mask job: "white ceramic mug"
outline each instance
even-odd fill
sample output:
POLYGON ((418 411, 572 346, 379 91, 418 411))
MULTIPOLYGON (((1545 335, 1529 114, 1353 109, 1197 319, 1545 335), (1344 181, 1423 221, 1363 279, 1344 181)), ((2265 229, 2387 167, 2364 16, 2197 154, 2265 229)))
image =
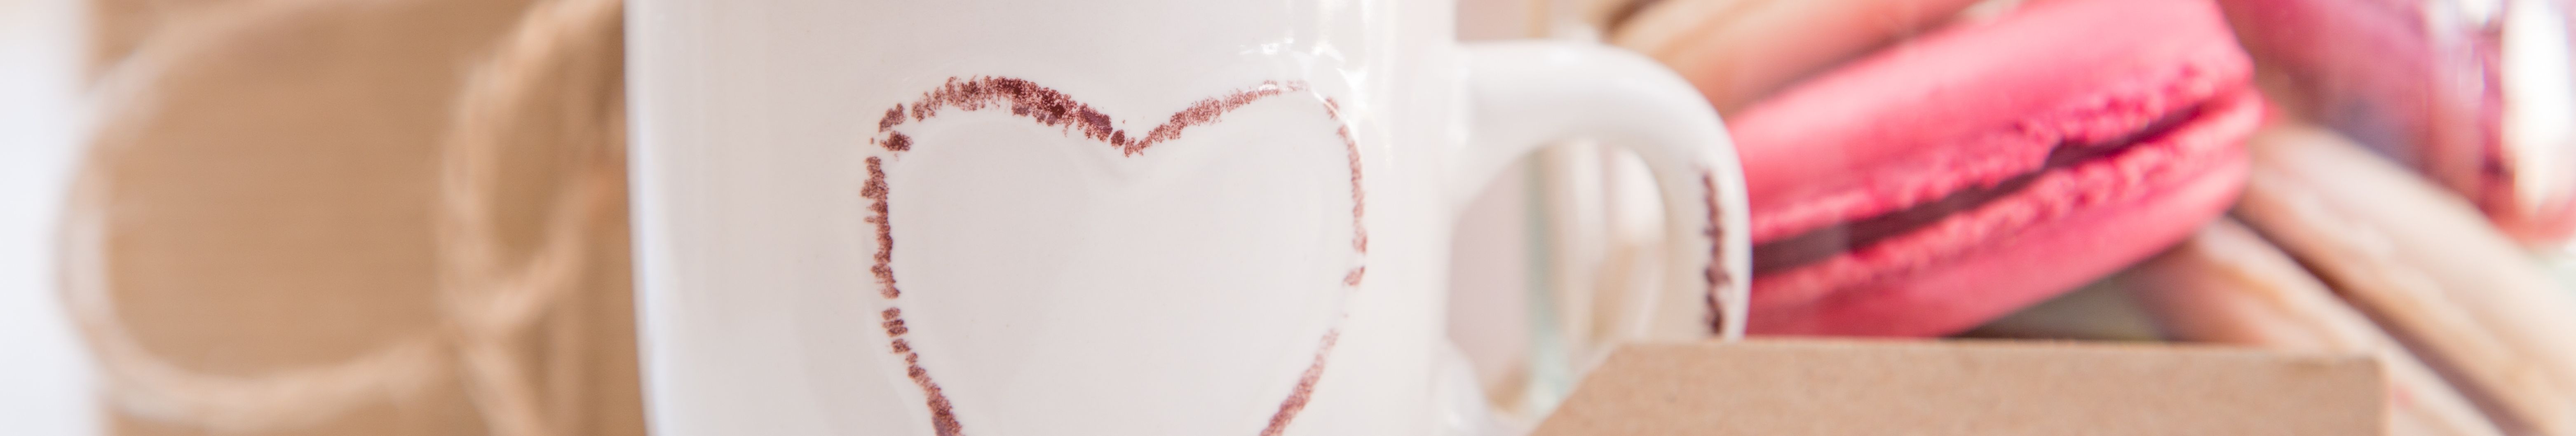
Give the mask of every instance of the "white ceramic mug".
POLYGON ((1716 115, 1677 77, 1642 57, 1571 42, 1462 47, 1452 37, 1453 6, 1446 1, 637 0, 628 16, 640 315, 651 426, 661 435, 1278 435, 1424 434, 1434 430, 1447 240, 1454 212, 1501 167, 1548 141, 1588 137, 1638 150, 1658 176, 1673 237, 1665 289, 1626 300, 1630 338, 1697 338, 1743 317, 1708 315, 1711 301, 1741 301, 1746 249, 1739 168, 1716 115))

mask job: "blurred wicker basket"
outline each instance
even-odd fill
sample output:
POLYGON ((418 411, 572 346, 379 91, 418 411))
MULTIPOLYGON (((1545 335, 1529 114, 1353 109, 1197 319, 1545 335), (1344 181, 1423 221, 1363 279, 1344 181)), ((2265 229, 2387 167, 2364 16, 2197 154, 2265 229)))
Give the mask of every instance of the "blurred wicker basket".
POLYGON ((172 1, 95 0, 98 56, 89 153, 74 189, 61 243, 65 300, 100 366, 107 428, 118 434, 641 434, 625 222, 621 7, 617 0, 242 0, 172 1))

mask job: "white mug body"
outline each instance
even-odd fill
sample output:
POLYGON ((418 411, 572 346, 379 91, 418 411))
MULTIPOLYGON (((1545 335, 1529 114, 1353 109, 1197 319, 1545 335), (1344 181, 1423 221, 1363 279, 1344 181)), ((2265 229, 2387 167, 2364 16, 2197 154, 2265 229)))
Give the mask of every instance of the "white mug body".
POLYGON ((1142 1, 636 0, 629 16, 634 185, 641 337, 651 424, 658 434, 950 435, 954 434, 1309 435, 1426 434, 1434 424, 1433 385, 1450 219, 1441 183, 1452 175, 1444 158, 1461 144, 1459 61, 1449 2, 1368 0, 1142 1))

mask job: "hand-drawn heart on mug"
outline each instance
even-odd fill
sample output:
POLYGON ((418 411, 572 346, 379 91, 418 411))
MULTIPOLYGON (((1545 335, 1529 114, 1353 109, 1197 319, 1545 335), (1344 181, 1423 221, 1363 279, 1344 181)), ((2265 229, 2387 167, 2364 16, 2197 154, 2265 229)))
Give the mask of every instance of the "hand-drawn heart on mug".
POLYGON ((897 104, 881 118, 863 192, 878 245, 872 270, 887 308, 880 312, 893 352, 907 363, 903 377, 921 388, 931 427, 940 435, 985 434, 1278 434, 1304 408, 1336 339, 1346 300, 1362 280, 1367 243, 1359 150, 1335 103, 1299 82, 1271 82, 1194 103, 1141 134, 1119 128, 1117 120, 1065 93, 1014 77, 953 78, 909 104, 897 104))

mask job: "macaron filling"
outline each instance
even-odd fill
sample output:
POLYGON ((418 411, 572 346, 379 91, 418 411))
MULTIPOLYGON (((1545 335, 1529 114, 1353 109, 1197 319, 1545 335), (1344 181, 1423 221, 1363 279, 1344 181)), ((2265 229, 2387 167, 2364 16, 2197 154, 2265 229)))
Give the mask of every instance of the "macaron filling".
POLYGON ((1757 241, 1753 249, 1753 272, 1758 275, 1776 273, 1814 264, 1932 226, 1981 208, 2017 197, 2045 176, 2097 165, 2107 165, 2145 149, 2160 149, 2175 153, 2184 153, 2179 142, 2164 140, 2226 105, 2234 105, 2241 92, 2221 92, 2200 102, 2175 109, 2126 134, 2098 140, 2065 139, 2054 144, 2042 164, 2029 171, 1988 184, 1966 186, 1933 200, 1876 215, 1847 220, 1838 225, 1826 225, 1806 232, 1768 241, 1757 241))

